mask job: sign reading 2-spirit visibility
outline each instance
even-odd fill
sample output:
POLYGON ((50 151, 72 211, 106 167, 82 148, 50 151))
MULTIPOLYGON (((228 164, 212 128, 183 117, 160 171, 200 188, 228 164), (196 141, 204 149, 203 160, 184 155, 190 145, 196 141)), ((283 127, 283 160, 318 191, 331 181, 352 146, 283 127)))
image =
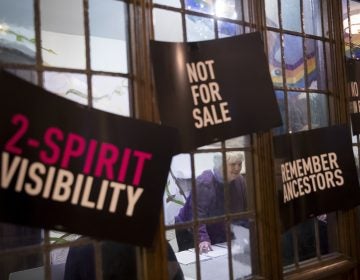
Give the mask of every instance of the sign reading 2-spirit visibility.
POLYGON ((0 117, 0 147, 1 151, 0 164, 0 221, 66 231, 140 245, 150 245, 157 227, 164 189, 176 140, 176 133, 175 129, 119 116, 88 108, 54 95, 5 72, 1 72, 0 79, 2 94, 0 117))
POLYGON ((186 152, 206 144, 262 130, 281 125, 281 117, 275 96, 262 41, 259 33, 252 33, 244 35, 214 40, 188 43, 175 43, 151 41, 151 48, 161 122, 179 129, 181 141, 181 151, 186 152))
POLYGON ((360 203, 360 190, 355 162, 352 149, 351 136, 350 130, 346 125, 341 125, 274 137, 275 156, 277 164, 277 184, 279 188, 279 193, 280 213, 282 221, 283 229, 287 229, 294 225, 311 217, 337 210, 352 208, 360 203))

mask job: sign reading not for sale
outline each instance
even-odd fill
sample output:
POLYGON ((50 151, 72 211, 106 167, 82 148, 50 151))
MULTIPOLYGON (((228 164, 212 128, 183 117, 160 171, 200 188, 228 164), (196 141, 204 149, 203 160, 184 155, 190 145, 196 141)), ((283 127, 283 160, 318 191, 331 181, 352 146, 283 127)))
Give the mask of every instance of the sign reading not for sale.
POLYGON ((139 245, 150 245, 156 230, 169 168, 176 141, 176 133, 174 129, 107 113, 80 105, 57 96, 5 72, 1 72, 0 79, 3 92, 0 114, 0 147, 1 151, 0 164, 0 221, 59 230, 139 245))
POLYGON ((255 32, 249 34, 207 41, 183 43, 176 43, 152 41, 151 47, 157 96, 161 121, 164 124, 178 128, 180 136, 181 151, 186 152, 207 144, 259 131, 263 131, 281 125, 281 117, 271 79, 260 33, 255 32))

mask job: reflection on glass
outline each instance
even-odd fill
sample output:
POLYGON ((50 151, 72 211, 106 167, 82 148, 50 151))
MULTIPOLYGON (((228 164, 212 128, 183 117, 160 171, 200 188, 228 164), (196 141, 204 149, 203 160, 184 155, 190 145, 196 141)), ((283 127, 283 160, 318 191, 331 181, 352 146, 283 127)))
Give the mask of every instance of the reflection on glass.
POLYGON ((233 19, 241 19, 241 1, 235 0, 217 0, 215 3, 215 14, 217 17, 233 19))
POLYGON ((179 8, 181 7, 180 0, 153 0, 154 5, 155 4, 158 4, 170 6, 174 7, 179 8))
POLYGON ((317 128, 324 127, 329 125, 328 101, 328 99, 327 95, 323 94, 314 93, 310 93, 310 102, 311 118, 311 122, 312 128, 317 128))
POLYGON ((286 71, 286 82, 289 87, 298 88, 304 88, 305 86, 304 77, 305 73, 304 68, 303 47, 302 42, 302 38, 298 36, 288 35, 284 35, 284 55, 286 71))
POLYGON ((90 33, 91 66, 93 70, 128 73, 127 40, 127 4, 121 1, 105 0, 89 0, 89 7, 90 33))
POLYGON ((86 105, 88 103, 87 94, 87 84, 86 75, 82 74, 69 73, 51 72, 49 71, 44 73, 44 88, 49 91, 71 100, 76 102, 82 104, 86 105))
POLYGON ((33 11, 33 5, 32 1, 13 1, 8 1, 2 0, 1 2, 0 17, 0 62, 8 63, 12 63, 35 64, 35 37, 33 11))
POLYGON ((321 11, 320 2, 327 2, 325 1, 316 1, 310 0, 312 1, 303 1, 303 5, 304 29, 305 33, 315 35, 322 36, 322 27, 321 18, 322 14, 321 11))
POLYGON ((130 116, 129 96, 128 85, 128 79, 118 77, 100 76, 94 75, 92 78, 92 87, 93 103, 93 107, 104 111, 120 115, 126 116, 130 116))
POLYGON ((357 146, 353 146, 353 150, 355 162, 358 174, 359 179, 360 177, 360 172, 359 157, 359 148, 357 146))
POLYGON ((294 132, 301 131, 309 129, 308 126, 307 100, 307 96, 306 93, 302 92, 289 92, 288 95, 288 101, 289 123, 289 131, 294 132))
POLYGON ((159 9, 155 8, 157 9, 153 9, 153 23, 155 38, 155 40, 163 41, 182 42, 183 40, 182 22, 181 18, 181 14, 176 12, 159 9), (171 24, 168 23, 171 22, 171 24))
MULTIPOLYGON (((43 256, 40 248, 30 253, 22 253, 18 251, 13 255, 9 254, 0 260, 0 279, 9 279, 9 274, 14 278, 23 276, 27 273, 34 273, 34 279, 43 279, 43 269, 38 267, 43 266, 43 256), (36 268, 34 272, 28 270, 36 268)), ((40 229, 14 225, 10 224, 0 224, 0 251, 6 250, 17 249, 25 246, 40 245, 43 241, 42 235, 42 230, 40 229)))
POLYGON ((281 9, 283 29, 294 31, 301 32, 301 21, 300 14, 301 16, 300 9, 300 1, 286 0, 282 0, 281 3, 281 9))
POLYGON ((311 89, 322 89, 326 90, 326 78, 325 63, 323 43, 322 41, 310 39, 305 39, 305 45, 307 73, 307 86, 311 89))
POLYGON ((214 13, 214 8, 215 10, 214 3, 216 1, 212 0, 185 0, 185 7, 186 9, 200 12, 213 15, 214 13))
POLYGON ((218 21, 218 30, 219 38, 221 38, 238 35, 242 34, 242 28, 240 25, 232 23, 222 21, 218 21))
POLYGON ((250 233, 248 227, 241 226, 241 221, 235 221, 231 225, 232 237, 231 246, 232 254, 233 270, 234 278, 237 279, 250 275, 252 272, 251 262, 250 237, 250 233))
POLYGON ((246 135, 248 136, 243 136, 230 139, 226 140, 225 143, 226 148, 239 148, 250 147, 250 136, 246 135))
POLYGON ((50 0, 40 1, 41 7, 41 22, 42 56, 44 65, 48 65, 58 67, 85 69, 85 45, 84 30, 83 9, 82 0, 68 0, 64 1, 50 0), (68 9, 70 5, 72 9, 68 9))
POLYGON ((270 73, 274 86, 283 86, 282 60, 281 49, 280 39, 280 35, 277 33, 268 31, 267 34, 268 49, 269 69, 270 73))
POLYGON ((267 26, 280 28, 279 27, 279 23, 278 8, 278 0, 265 0, 265 9, 267 26))
POLYGON ((195 41, 210 40, 215 38, 214 27, 214 20, 212 19, 201 17, 189 15, 187 15, 186 18, 187 40, 190 41, 195 41))

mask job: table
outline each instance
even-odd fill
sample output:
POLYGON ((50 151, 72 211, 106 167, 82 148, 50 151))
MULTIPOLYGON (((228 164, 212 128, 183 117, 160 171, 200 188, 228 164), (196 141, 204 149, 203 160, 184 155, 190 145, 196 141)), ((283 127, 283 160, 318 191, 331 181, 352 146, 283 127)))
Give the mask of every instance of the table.
MULTIPOLYGON (((199 255, 200 261, 201 278, 205 280, 210 280, 229 279, 229 260, 227 243, 213 244, 212 247, 213 251, 199 255)), ((232 228, 235 238, 232 242, 232 252, 233 274, 235 279, 239 279, 243 277, 251 274, 251 258, 248 240, 249 234, 249 230, 240 226, 237 228, 232 228)), ((178 261, 183 271, 186 280, 196 279, 196 257, 195 248, 175 253, 178 261)))

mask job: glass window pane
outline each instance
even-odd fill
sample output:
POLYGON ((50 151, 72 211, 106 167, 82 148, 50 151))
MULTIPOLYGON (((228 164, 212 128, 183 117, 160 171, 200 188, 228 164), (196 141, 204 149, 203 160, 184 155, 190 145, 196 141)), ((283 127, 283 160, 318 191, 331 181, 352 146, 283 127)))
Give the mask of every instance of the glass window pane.
POLYGON ((292 229, 289 230, 282 234, 281 242, 282 252, 282 260, 283 266, 286 266, 294 263, 295 261, 294 248, 295 250, 294 238, 294 234, 292 229))
POLYGON ((353 146, 353 150, 355 162, 357 168, 358 176, 359 178, 360 176, 360 167, 359 162, 360 164, 359 159, 359 147, 357 146, 353 146))
POLYGON ((326 215, 322 215, 314 219, 310 219, 296 226, 297 241, 298 251, 298 257, 299 261, 303 261, 317 256, 316 241, 316 236, 318 233, 320 242, 319 247, 321 254, 328 254, 329 250, 327 231, 327 226, 326 215))
MULTIPOLYGON (((102 270, 102 279, 137 279, 137 267, 135 251, 135 247, 129 244, 119 243, 111 241, 102 241, 101 244, 102 270)), ((84 261, 83 264, 85 267, 89 265, 84 261)), ((95 278, 89 278, 94 280, 95 278)))
MULTIPOLYGON (((229 258, 228 249, 226 243, 212 244, 212 251, 199 255, 205 259, 201 262, 200 260, 201 279, 223 279, 225 280, 230 279, 229 274, 229 258)), ((196 279, 196 276, 191 278, 196 279)))
POLYGON ((76 102, 82 104, 87 105, 88 101, 87 86, 87 82, 86 75, 82 74, 71 73, 53 72, 48 71, 44 73, 44 88, 49 91, 76 102))
POLYGON ((304 29, 305 33, 310 34, 321 36, 322 36, 322 27, 321 18, 322 14, 321 11, 320 2, 324 2, 326 1, 312 0, 303 1, 304 25, 304 29))
POLYGON ((267 26, 279 28, 279 24, 278 7, 278 0, 265 0, 265 6, 266 20, 267 26))
MULTIPOLYGON (((242 212, 247 210, 247 198, 246 181, 242 174, 246 173, 245 158, 243 152, 238 151, 226 152, 226 175, 223 168, 223 161, 221 153, 211 153, 195 154, 195 171, 197 176, 196 183, 196 194, 198 214, 198 218, 206 218, 223 215, 227 212, 234 213, 242 212), (229 204, 225 206, 224 202, 227 190, 229 197, 229 204), (227 180, 227 184, 224 184, 225 180, 227 180), (229 206, 229 210, 225 208, 229 206)), ((212 233, 214 240, 219 240, 224 238, 224 229, 217 225, 218 228, 208 229, 204 237, 212 239, 212 233)))
POLYGON ((250 136, 240 136, 242 137, 238 137, 226 140, 225 143, 226 148, 241 148, 250 147, 251 141, 250 136))
POLYGON ((18 1, 14 1, 0 0, 0 62, 8 63, 12 63, 35 64, 35 40, 34 19, 33 2, 24 0, 18 1))
POLYGON ((231 245, 232 254, 233 270, 234 278, 237 279, 251 275, 252 271, 251 262, 251 251, 250 232, 248 227, 241 226, 241 220, 240 222, 236 220, 232 222, 231 227, 232 236, 231 245))
POLYGON ((212 19, 202 17, 187 15, 186 18, 187 40, 190 41, 198 41, 214 39, 215 38, 214 27, 214 20, 212 19))
POLYGON ((288 100, 289 122, 289 130, 292 132, 296 132, 309 129, 308 128, 308 121, 307 102, 307 98, 306 93, 302 92, 301 93, 297 92, 289 92, 288 95, 288 100))
POLYGON ((329 27, 328 10, 328 6, 327 1, 322 1, 322 9, 323 25, 324 31, 323 36, 327 38, 329 38, 330 34, 329 33, 329 27))
POLYGON ((214 13, 214 1, 212 0, 185 0, 185 5, 186 9, 200 12, 213 15, 214 13))
POLYGON ((179 8, 181 7, 180 0, 153 0, 154 5, 155 4, 158 4, 170 6, 174 7, 179 8))
POLYGON ((182 22, 181 18, 181 14, 176 12, 159 9, 153 9, 153 23, 155 38, 155 40, 163 41, 182 42, 183 40, 182 22), (171 22, 171 24, 168 23, 171 22))
POLYGON ((243 33, 242 31, 242 27, 240 25, 232 23, 222 21, 218 21, 218 30, 219 38, 227 37, 232 36, 239 35, 243 33))
POLYGON ((285 100, 285 96, 283 91, 275 91, 277 101, 278 105, 282 118, 283 125, 280 127, 274 128, 274 132, 276 135, 280 134, 284 134, 287 132, 286 129, 286 109, 285 100))
POLYGON ((288 0, 282 0, 281 3, 282 24, 283 29, 294 31, 301 32, 301 21, 300 14, 301 16, 300 9, 300 1, 288 0))
POLYGON ((85 69, 85 43, 83 17, 83 11, 82 0, 66 0, 62 1, 52 0, 44 0, 39 2, 41 3, 41 22, 42 56, 44 65, 59 67, 85 69))
POLYGON ((276 86, 282 87, 283 85, 282 61, 280 35, 279 33, 267 31, 267 41, 269 65, 269 69, 273 84, 276 86))
MULTIPOLYGON (((9 274, 16 279, 16 277, 23 277, 27 275, 34 275, 34 279, 43 279, 43 268, 41 267, 43 264, 43 257, 40 247, 39 249, 35 249, 30 253, 23 253, 19 250, 12 254, 10 253, 0 259, 0 279, 9 279, 9 274)), ((43 233, 41 229, 2 223, 0 226, 0 252, 4 250, 19 249, 22 247, 34 245, 40 245, 43 241, 43 233)))
POLYGON ((193 218, 190 207, 192 203, 191 198, 192 182, 190 157, 189 154, 179 154, 181 155, 173 156, 170 171, 165 189, 164 196, 164 200, 165 224, 170 225, 176 223, 181 223, 193 220, 193 218), (183 206, 187 203, 186 207, 183 206), (180 209, 185 208, 182 210, 180 209))
POLYGON ((203 146, 197 148, 198 150, 209 149, 217 149, 221 148, 221 142, 215 142, 217 143, 213 143, 203 146))
POLYGON ((284 55, 286 71, 286 82, 289 87, 298 88, 305 88, 304 77, 304 73, 305 75, 304 68, 303 47, 302 38, 297 36, 289 35, 284 35, 284 55))
POLYGON ((233 19, 241 19, 241 1, 237 0, 217 0, 215 3, 215 14, 217 17, 233 19))
POLYGON ((98 75, 94 75, 92 78, 92 93, 93 107, 104 111, 120 115, 126 116, 130 116, 129 96, 128 83, 128 79, 119 77, 102 76, 98 75))
POLYGON ((20 69, 4 69, 8 72, 22 79, 35 85, 39 84, 38 83, 38 79, 37 73, 36 71, 20 69))
POLYGON ((310 100, 311 120, 311 124, 312 128, 319 128, 324 127, 329 125, 328 99, 327 95, 323 94, 314 93, 310 93, 310 100))
MULTIPOLYGON (((252 0, 242 0, 243 8, 243 18, 245 22, 250 22, 250 11, 252 10, 251 6, 252 4, 248 2, 252 0)), ((245 32, 247 33, 250 31, 245 32)))
POLYGON ((326 90, 326 78, 324 50, 323 42, 318 40, 309 39, 305 39, 305 43, 307 74, 307 86, 311 89, 321 89, 326 90))
POLYGON ((89 0, 89 7, 90 33, 91 66, 93 70, 128 73, 127 38, 127 6, 124 2, 111 0, 89 0))

